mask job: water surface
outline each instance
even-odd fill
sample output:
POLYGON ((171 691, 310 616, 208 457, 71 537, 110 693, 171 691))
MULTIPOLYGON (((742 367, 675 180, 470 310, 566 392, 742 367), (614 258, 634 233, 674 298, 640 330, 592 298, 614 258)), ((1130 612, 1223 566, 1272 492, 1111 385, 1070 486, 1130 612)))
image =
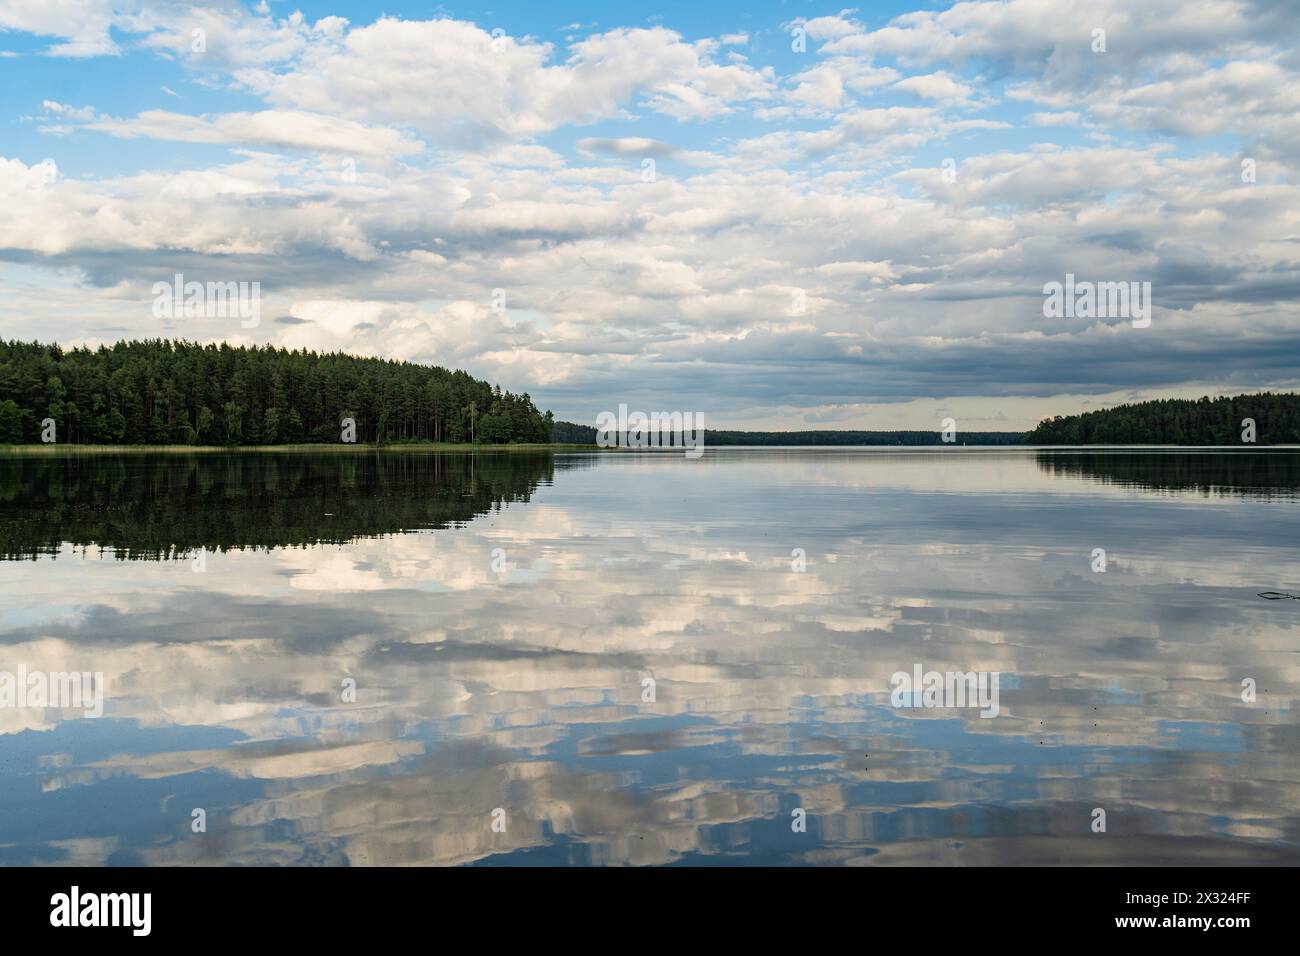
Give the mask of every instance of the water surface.
POLYGON ((0 670, 97 671, 105 674, 105 716, 48 708, 0 708, 0 862, 11 864, 1243 864, 1300 863, 1300 601, 1259 599, 1263 590, 1300 592, 1300 453, 720 448, 693 462, 674 454, 262 454, 0 458, 0 670), (1001 674, 1000 715, 983 720, 974 709, 895 709, 890 675, 914 667, 1001 674), (1092 832, 1096 808, 1106 810, 1106 833, 1092 832), (1242 680, 1256 681, 1256 700, 1242 701, 1242 680), (1093 572, 1095 548, 1106 550, 1106 572, 1093 572), (207 832, 192 832, 201 807, 207 832))

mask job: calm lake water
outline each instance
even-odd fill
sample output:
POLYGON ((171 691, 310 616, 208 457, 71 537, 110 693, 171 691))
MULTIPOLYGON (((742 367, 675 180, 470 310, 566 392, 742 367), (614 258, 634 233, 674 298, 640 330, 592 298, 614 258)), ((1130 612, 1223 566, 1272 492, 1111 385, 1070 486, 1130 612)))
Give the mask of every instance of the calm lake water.
POLYGON ((0 862, 8 864, 1264 864, 1300 862, 1300 600, 1263 600, 1258 591, 1300 592, 1300 452, 1053 453, 1030 450, 709 449, 700 461, 669 454, 265 454, 0 458, 0 672, 102 672, 103 717, 43 706, 0 706, 0 862), (998 716, 967 707, 894 707, 892 677, 921 670, 998 673, 998 716))

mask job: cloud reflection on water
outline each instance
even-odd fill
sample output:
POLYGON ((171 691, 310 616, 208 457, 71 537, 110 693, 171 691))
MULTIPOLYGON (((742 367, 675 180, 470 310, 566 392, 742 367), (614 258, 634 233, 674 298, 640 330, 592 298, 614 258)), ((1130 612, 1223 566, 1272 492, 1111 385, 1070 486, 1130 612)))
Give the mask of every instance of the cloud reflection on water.
MULTIPOLYGON (((56 711, 0 710, 0 862, 445 864, 460 863, 1255 863, 1300 861, 1300 726, 1296 722, 1298 604, 1260 601, 1254 592, 1300 584, 1293 452, 1272 497, 1168 488, 1168 462, 1153 462, 1143 488, 1140 461, 1122 462, 1124 481, 1106 481, 1105 462, 1054 464, 1037 452, 739 452, 723 448, 694 463, 675 456, 556 457, 538 481, 535 461, 492 466, 520 472, 499 486, 530 489, 458 521, 339 542, 212 553, 201 575, 184 560, 127 560, 66 544, 33 560, 0 563, 0 666, 104 670, 109 691, 103 720, 64 720, 56 711), (890 708, 889 676, 918 662, 937 670, 1000 670, 1002 716, 890 708), (1091 573, 1088 554, 1099 545, 1110 555, 1107 574, 1091 573), (207 809, 208 834, 190 834, 190 808, 207 809), (1089 833, 1091 809, 1107 808, 1109 833, 1089 833), (1241 678, 1259 680, 1258 703, 1240 701, 1241 678), (357 704, 339 702, 340 680, 357 679, 357 704), (808 833, 790 832, 794 807, 808 810, 808 833), (507 809, 506 833, 490 830, 493 808, 507 809), (791 549, 806 551, 807 572, 791 572, 791 549), (657 680, 655 702, 642 702, 642 678, 657 680), (508 572, 492 571, 494 548, 505 550, 508 572)), ((462 487, 462 461, 400 487, 436 499, 462 487)))

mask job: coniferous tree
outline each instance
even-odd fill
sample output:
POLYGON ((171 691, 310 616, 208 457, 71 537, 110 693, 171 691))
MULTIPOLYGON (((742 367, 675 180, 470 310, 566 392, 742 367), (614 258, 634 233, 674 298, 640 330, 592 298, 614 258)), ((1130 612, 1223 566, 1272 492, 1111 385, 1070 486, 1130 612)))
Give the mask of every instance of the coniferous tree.
POLYGON ((460 371, 344 354, 156 340, 121 342, 93 350, 0 340, 0 444, 39 443, 42 418, 55 419, 60 442, 98 444, 222 444, 239 445, 340 442, 342 418, 354 418, 359 442, 463 442, 471 437, 483 444, 551 442, 552 419, 537 410, 527 394, 517 396, 460 371))
POLYGON ((1168 399, 1121 405, 1114 408, 1044 420, 1024 438, 1026 443, 1036 445, 1162 444, 1232 446, 1248 445, 1242 438, 1247 418, 1254 423, 1254 445, 1300 444, 1300 394, 1266 392, 1257 394, 1212 399, 1206 396, 1196 400, 1168 399))

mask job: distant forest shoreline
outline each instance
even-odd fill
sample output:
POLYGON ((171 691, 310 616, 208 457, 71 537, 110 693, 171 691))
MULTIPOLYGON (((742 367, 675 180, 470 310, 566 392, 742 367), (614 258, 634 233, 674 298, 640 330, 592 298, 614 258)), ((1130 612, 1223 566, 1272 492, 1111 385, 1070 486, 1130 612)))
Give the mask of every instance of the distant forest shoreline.
MULTIPOLYGON (((914 430, 882 431, 834 430, 771 431, 704 430, 706 446, 925 446, 938 445, 995 446, 1020 445, 1042 446, 1123 445, 1174 446, 1255 446, 1300 444, 1300 393, 1265 393, 1241 396, 1187 400, 1159 400, 1129 404, 1082 414, 1045 419, 1030 432, 981 432, 956 430, 954 442, 942 442, 942 432, 914 430)), ((568 443, 595 446, 596 427, 556 421, 552 438, 568 443)))
MULTIPOLYGON (((922 446, 943 444, 941 432, 915 430, 891 431, 817 430, 793 431, 762 431, 719 430, 704 428, 704 442, 705 446, 922 446)), ((1024 432, 958 432, 954 445, 1014 445, 1023 443, 1024 432)), ((558 420, 553 431, 554 441, 587 446, 596 446, 597 428, 558 420)))
MULTIPOLYGON (((559 421, 537 409, 528 393, 514 394, 463 372, 391 360, 261 346, 248 347, 160 340, 122 342, 93 349, 0 340, 0 446, 66 446, 196 451, 229 449, 288 450, 298 446, 383 447, 450 450, 488 446, 597 447, 595 426, 559 421)), ((1254 446, 1300 444, 1300 394, 1267 392, 1233 397, 1150 401, 1044 420, 1030 432, 977 432, 958 429, 949 443, 939 431, 913 430, 880 431, 852 430, 750 431, 704 429, 703 444, 711 446, 1079 446, 1083 445, 1254 446)))

